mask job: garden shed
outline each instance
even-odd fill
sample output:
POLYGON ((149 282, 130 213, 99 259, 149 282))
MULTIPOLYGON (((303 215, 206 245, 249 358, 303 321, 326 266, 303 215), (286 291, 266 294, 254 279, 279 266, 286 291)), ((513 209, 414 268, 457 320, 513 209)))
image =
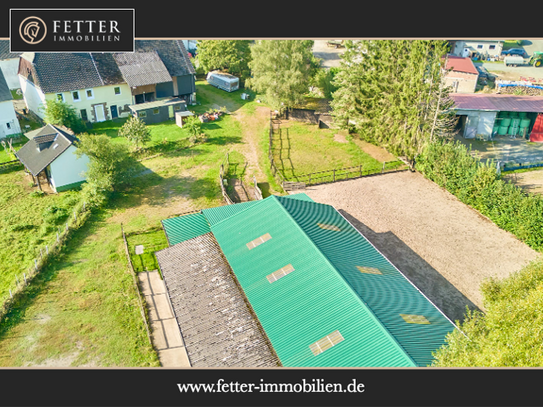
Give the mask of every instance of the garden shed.
POLYGON ((523 96, 504 94, 451 94, 450 96, 454 101, 456 114, 459 118, 459 124, 464 138, 476 138, 488 139, 496 135, 530 138, 531 141, 539 141, 535 135, 531 136, 534 126, 539 115, 543 113, 543 96, 523 96))
POLYGON ((182 112, 187 111, 186 102, 179 98, 170 98, 166 99, 132 105, 129 106, 133 116, 137 116, 146 124, 160 123, 170 119, 174 119, 175 112, 182 112))

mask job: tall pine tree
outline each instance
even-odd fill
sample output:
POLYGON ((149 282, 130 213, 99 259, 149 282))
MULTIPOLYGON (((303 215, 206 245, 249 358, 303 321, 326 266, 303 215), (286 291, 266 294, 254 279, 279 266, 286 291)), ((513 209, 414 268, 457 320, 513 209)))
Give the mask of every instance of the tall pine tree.
POLYGON ((342 57, 341 67, 334 80, 334 85, 339 88, 333 95, 332 108, 336 123, 342 128, 351 128, 364 139, 372 143, 386 147, 393 154, 406 157, 412 164, 427 143, 439 137, 449 137, 454 126, 454 114, 451 114, 451 102, 448 98, 448 89, 443 86, 443 75, 447 45, 446 41, 426 40, 365 40, 356 42, 350 41, 346 42, 346 50, 342 57))

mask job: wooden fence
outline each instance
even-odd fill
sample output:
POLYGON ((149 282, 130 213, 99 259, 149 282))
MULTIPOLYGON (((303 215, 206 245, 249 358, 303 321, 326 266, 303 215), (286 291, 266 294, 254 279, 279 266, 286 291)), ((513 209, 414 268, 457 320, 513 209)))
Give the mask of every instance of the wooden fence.
POLYGON ((0 172, 7 171, 11 170, 15 168, 24 165, 18 160, 13 160, 11 161, 0 163, 0 172))
POLYGON ((121 230, 124 243, 125 252, 127 258, 129 271, 132 277, 133 283, 134 288, 137 295, 141 314, 143 319, 147 334, 149 342, 153 347, 149 326, 147 309, 144 305, 140 289, 135 271, 130 256, 128 244, 122 223, 121 224, 121 230))
POLYGON ((41 272, 48 264, 51 258, 62 250, 63 246, 70 236, 72 230, 77 229, 82 226, 90 215, 90 211, 84 202, 79 202, 74 208, 73 214, 68 220, 64 226, 57 228, 56 237, 53 241, 46 244, 40 248, 36 250, 36 257, 33 265, 28 268, 19 275, 14 275, 14 285, 8 289, 9 294, 3 298, 0 308, 0 321, 5 317, 18 297, 23 294, 26 288, 31 282, 35 276, 41 272))
POLYGON ((365 170, 362 165, 352 167, 334 169, 305 174, 298 175, 290 179, 285 178, 281 171, 276 166, 273 155, 273 138, 274 134, 281 134, 280 122, 274 122, 270 114, 269 141, 269 152, 270 168, 273 175, 285 191, 303 190, 309 185, 313 185, 336 182, 342 180, 353 179, 376 174, 381 174, 405 169, 404 163, 399 160, 382 163, 382 168, 373 167, 365 170))
POLYGON ((227 153, 224 160, 220 167, 219 180, 220 185, 223 197, 226 203, 229 205, 234 203, 229 196, 227 192, 224 183, 225 185, 225 180, 227 180, 225 177, 229 170, 229 154, 227 153))

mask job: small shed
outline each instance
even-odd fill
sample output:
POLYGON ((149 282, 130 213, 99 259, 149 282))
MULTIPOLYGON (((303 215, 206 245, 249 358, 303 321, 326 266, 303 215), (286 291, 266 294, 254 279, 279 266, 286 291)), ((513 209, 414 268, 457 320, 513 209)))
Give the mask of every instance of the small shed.
POLYGON ((212 85, 220 89, 230 92, 234 91, 239 89, 239 78, 233 75, 216 71, 213 71, 208 73, 206 80, 212 85))
POLYGON ((187 117, 195 115, 192 112, 187 110, 188 111, 179 111, 175 112, 175 119, 177 126, 181 127, 182 129, 184 122, 184 121, 187 117))
POLYGON ((187 111, 186 102, 179 98, 169 98, 166 99, 132 105, 129 106, 130 109, 133 115, 138 117, 147 124, 163 122, 170 119, 174 119, 175 112, 180 112, 187 111))

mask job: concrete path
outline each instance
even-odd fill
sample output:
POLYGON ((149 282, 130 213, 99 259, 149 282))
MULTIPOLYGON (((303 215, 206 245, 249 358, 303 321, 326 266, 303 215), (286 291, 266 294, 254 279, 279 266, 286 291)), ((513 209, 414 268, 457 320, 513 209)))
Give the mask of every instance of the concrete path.
POLYGON ((142 272, 138 273, 139 282, 148 307, 152 333, 152 338, 153 344, 158 353, 162 367, 176 367, 187 368, 191 366, 177 322, 173 314, 170 304, 168 300, 164 283, 161 279, 157 270, 150 272, 142 272))

